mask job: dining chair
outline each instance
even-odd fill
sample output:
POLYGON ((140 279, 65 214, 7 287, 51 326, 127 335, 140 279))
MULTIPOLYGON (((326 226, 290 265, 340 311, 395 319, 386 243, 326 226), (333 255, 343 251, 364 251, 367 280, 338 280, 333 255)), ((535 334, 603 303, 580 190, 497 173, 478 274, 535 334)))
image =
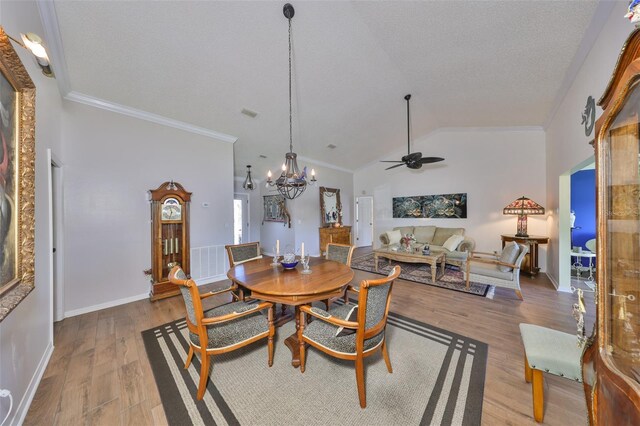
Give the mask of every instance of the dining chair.
POLYGON ((298 336, 300 351, 300 372, 305 373, 306 353, 306 343, 336 358, 355 361, 356 378, 360 407, 366 408, 366 393, 364 377, 364 359, 381 350, 389 374, 393 372, 386 345, 385 332, 393 282, 400 274, 401 268, 396 265, 388 276, 380 279, 361 281, 358 294, 358 305, 345 304, 326 311, 310 305, 302 305, 300 309, 298 336), (305 325, 305 318, 307 314, 314 317, 314 321, 305 325))
POLYGON ((179 286, 184 300, 187 314, 186 321, 189 332, 189 351, 185 366, 185 370, 189 367, 195 352, 200 353, 201 362, 200 379, 196 398, 201 401, 204 396, 209 375, 210 356, 226 353, 248 345, 263 338, 268 338, 268 364, 270 368, 273 363, 273 339, 275 331, 273 320, 273 304, 268 302, 248 303, 241 301, 229 302, 203 312, 202 299, 231 290, 236 286, 229 287, 223 291, 206 293, 201 295, 195 282, 187 277, 179 266, 175 266, 170 272, 169 277, 170 282, 179 286), (268 309, 267 318, 260 311, 268 309))
MULTIPOLYGON (((350 267, 353 253, 355 246, 344 244, 333 243, 329 243, 326 247, 326 251, 325 258, 328 260, 332 260, 340 262, 350 267)), ((345 304, 347 301, 347 291, 345 288, 345 292, 343 297, 345 304)), ((329 308, 329 301, 325 301, 325 304, 328 310, 329 308)), ((357 285, 352 286, 357 292, 357 285)))
MULTIPOLYGON (((260 250, 260 246, 259 242, 252 242, 233 245, 225 245, 228 257, 230 267, 243 263, 262 258, 260 250)), ((238 296, 240 300, 245 300, 245 291, 242 287, 238 287, 238 296)))

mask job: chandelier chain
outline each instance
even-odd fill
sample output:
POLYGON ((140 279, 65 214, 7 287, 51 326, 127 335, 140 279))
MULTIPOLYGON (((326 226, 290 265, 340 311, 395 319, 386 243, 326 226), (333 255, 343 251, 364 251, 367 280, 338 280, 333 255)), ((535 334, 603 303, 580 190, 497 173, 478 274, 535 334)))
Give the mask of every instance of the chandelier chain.
POLYGON ((292 29, 291 18, 288 19, 289 29, 289 35, 288 33, 289 41, 289 52, 288 50, 289 58, 289 114, 290 148, 290 152, 293 152, 292 143, 292 41, 291 43, 292 35, 292 29))

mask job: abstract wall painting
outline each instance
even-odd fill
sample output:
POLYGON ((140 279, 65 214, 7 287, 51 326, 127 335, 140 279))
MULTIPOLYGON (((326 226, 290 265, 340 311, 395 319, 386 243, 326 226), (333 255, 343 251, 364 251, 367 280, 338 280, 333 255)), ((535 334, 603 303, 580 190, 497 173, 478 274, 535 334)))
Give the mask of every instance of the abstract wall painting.
POLYGON ((393 197, 393 218, 467 218, 467 193, 457 193, 455 194, 446 194, 419 196, 403 197, 393 197))

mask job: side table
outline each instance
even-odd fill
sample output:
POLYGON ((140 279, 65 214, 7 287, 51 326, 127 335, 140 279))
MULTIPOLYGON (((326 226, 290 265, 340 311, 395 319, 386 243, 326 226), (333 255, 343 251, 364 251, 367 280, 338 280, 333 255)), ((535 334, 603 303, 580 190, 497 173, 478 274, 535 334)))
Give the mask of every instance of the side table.
POLYGON ((522 237, 514 235, 501 235, 502 245, 503 249, 507 242, 512 241, 529 246, 529 253, 527 253, 523 262, 521 270, 532 276, 537 275, 540 269, 538 266, 538 244, 547 244, 549 240, 549 237, 543 236, 536 236, 530 235, 526 237, 522 237))

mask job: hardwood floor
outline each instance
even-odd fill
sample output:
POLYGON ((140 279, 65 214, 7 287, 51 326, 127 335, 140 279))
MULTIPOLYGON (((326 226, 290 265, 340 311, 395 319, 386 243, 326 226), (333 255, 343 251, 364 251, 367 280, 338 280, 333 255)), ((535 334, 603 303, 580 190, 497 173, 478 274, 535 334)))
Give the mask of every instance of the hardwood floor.
MULTIPOLYGON (((143 330, 183 317, 186 313, 180 296, 155 302, 144 300, 67 319, 55 324, 55 349, 25 421, 25 425, 79 425, 83 424, 126 425, 166 424, 164 412, 140 334, 143 330)), ((571 308, 576 298, 573 294, 557 293, 545 274, 535 278, 521 277, 525 302, 520 302, 514 292, 506 289, 497 289, 493 300, 398 279, 394 285, 391 310, 425 322, 486 342, 489 346, 482 417, 484 425, 515 425, 536 424, 533 419, 531 386, 524 381, 523 352, 518 325, 522 322, 532 323, 571 333, 575 333, 575 322, 571 315, 571 308)), ((581 425, 587 423, 586 406, 581 384, 545 374, 545 425, 581 425)), ((593 298, 588 294, 588 329, 592 327, 594 315, 593 298)), ((357 281, 374 275, 366 272, 355 271, 357 281)), ((223 302, 219 299, 207 301, 205 308, 223 302)), ((287 353, 276 352, 274 356, 291 356, 285 348, 280 348, 287 353)), ((355 251, 354 257, 366 253, 367 248, 355 251)))

